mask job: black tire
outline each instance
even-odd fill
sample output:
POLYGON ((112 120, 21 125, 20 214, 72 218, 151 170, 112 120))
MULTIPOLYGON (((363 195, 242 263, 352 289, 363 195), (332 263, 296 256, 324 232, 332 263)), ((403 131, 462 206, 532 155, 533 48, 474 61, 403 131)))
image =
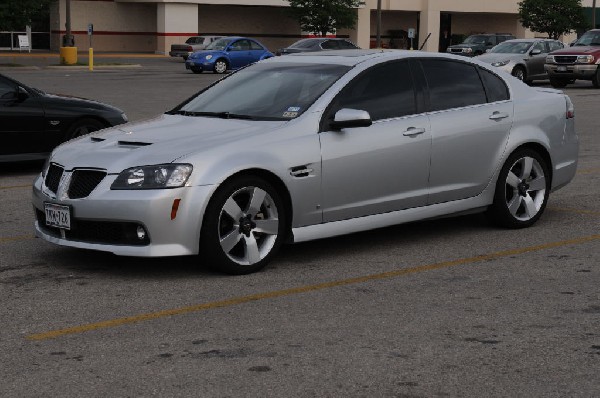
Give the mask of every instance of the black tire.
POLYGON ((95 119, 85 118, 86 119, 81 119, 73 123, 70 127, 65 137, 65 141, 73 139, 107 127, 106 125, 99 121, 95 119))
POLYGON ((570 80, 555 78, 550 78, 550 83, 553 88, 562 88, 566 87, 569 81, 570 80))
POLYGON ((200 237, 200 257, 207 260, 208 266, 220 272, 237 275, 248 274, 264 268, 276 253, 284 241, 287 229, 284 204, 277 190, 265 180, 252 176, 241 176, 232 178, 219 187, 210 200, 205 213, 200 237))
POLYGON ((511 74, 518 79, 526 83, 527 83, 527 79, 526 72, 524 68, 520 66, 515 66, 512 71, 511 74))
POLYGON ((228 65, 226 60, 222 59, 218 59, 215 63, 213 68, 213 72, 216 74, 222 74, 226 72, 228 68, 228 65))
POLYGON ((595 88, 600 88, 600 66, 599 66, 596 71, 596 72, 592 78, 592 83, 595 88))
POLYGON ((497 181, 493 204, 489 208, 487 213, 491 220, 499 226, 516 229, 531 226, 541 217, 547 203, 551 185, 551 177, 547 163, 539 153, 530 149, 520 149, 511 154, 502 168, 497 181))

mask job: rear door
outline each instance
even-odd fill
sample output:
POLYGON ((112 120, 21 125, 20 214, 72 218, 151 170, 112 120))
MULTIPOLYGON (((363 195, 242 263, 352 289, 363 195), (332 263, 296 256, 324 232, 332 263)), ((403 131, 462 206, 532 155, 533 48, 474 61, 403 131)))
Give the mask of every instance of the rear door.
POLYGON ((513 121, 513 104, 509 97, 508 87, 501 78, 489 71, 466 62, 443 59, 424 59, 420 62, 428 84, 429 117, 431 124, 432 143, 431 158, 429 204, 438 203, 467 198, 478 195, 489 183, 498 165, 505 148, 513 121))
POLYGON ((320 134, 322 157, 323 217, 325 222, 352 218, 421 206, 426 204, 431 142, 429 119, 418 104, 420 96, 415 87, 408 61, 396 61, 373 67, 359 75, 344 88, 333 102, 324 117, 324 126, 320 134), (370 113, 373 123, 370 127, 351 128, 334 131, 328 128, 327 121, 332 119, 335 112, 343 108, 364 110, 370 113))

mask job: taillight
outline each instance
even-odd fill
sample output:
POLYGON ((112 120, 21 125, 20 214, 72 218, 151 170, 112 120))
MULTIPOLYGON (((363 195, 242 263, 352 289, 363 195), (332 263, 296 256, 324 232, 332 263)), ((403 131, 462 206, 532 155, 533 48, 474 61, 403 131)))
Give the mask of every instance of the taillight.
POLYGON ((188 46, 187 49, 188 52, 193 52, 193 50, 192 46, 188 46))
POLYGON ((575 117, 574 106, 572 102, 569 97, 565 95, 566 105, 566 118, 569 119, 573 118, 575 117))

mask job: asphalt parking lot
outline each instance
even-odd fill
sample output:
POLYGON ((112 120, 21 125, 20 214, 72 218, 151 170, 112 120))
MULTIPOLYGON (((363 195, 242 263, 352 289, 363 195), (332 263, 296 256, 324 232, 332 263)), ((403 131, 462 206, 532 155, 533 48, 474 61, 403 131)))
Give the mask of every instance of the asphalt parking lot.
MULTIPOLYGON (((54 246, 33 237, 31 183, 41 163, 0 165, 0 297, 3 303, 0 312, 0 397, 145 397, 149 396, 250 397, 598 397, 600 390, 600 137, 598 123, 600 92, 585 81, 566 88, 575 105, 577 129, 581 140, 579 170, 572 184, 552 194, 544 216, 532 228, 514 231, 492 227, 481 214, 422 222, 285 247, 272 264, 260 273, 232 278, 203 269, 198 258, 137 259, 54 246)), ((121 59, 138 67, 87 70, 45 68, 51 61, 27 58, 27 63, 41 68, 2 68, 0 72, 45 91, 97 99, 121 107, 133 121, 151 117, 168 110, 219 77, 212 74, 195 75, 185 70, 182 61, 159 57, 121 59)))

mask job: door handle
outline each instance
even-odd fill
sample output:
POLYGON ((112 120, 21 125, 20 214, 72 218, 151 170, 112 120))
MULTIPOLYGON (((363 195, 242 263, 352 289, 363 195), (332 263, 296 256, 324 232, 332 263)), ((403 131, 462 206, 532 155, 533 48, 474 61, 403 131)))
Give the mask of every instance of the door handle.
POLYGON ((410 127, 405 131, 403 133, 404 136, 414 136, 425 133, 426 130, 424 128, 420 128, 410 127))
POLYGON ((500 120, 508 117, 510 116, 506 113, 503 113, 496 111, 488 118, 491 120, 500 120))

